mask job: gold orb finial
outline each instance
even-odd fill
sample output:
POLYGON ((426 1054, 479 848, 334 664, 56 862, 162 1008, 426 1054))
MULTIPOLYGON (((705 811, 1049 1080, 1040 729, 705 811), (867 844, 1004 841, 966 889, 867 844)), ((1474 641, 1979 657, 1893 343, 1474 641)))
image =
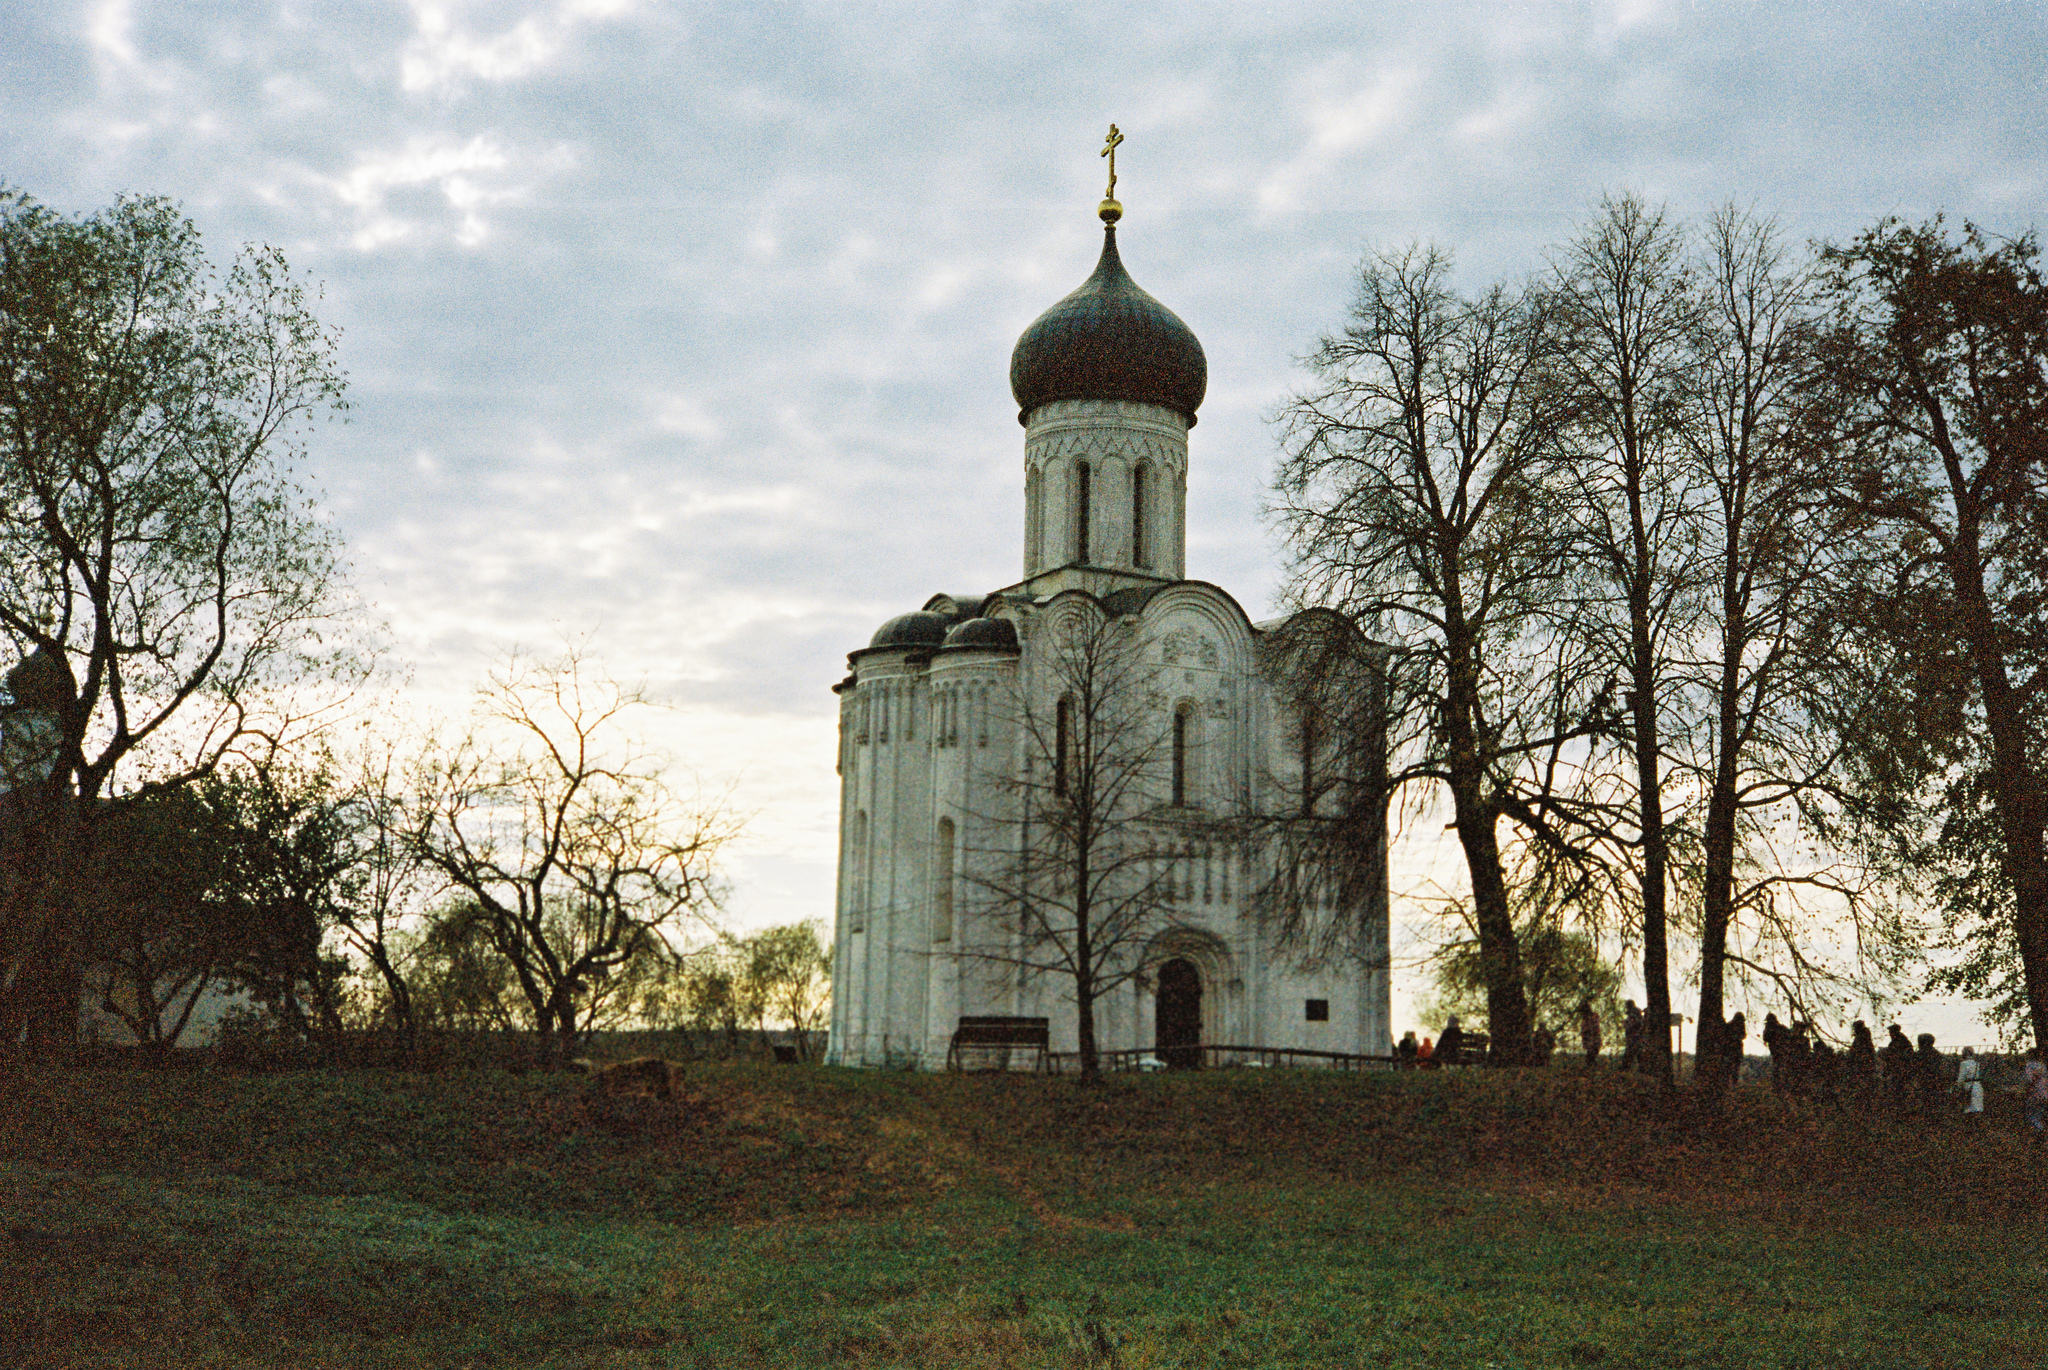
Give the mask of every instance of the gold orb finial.
POLYGON ((1098 208, 1098 215, 1107 224, 1113 225, 1122 217, 1123 207, 1115 197, 1115 190, 1117 178, 1115 167, 1115 149, 1125 139, 1113 122, 1099 155, 1109 159, 1109 176, 1105 196, 1098 208))

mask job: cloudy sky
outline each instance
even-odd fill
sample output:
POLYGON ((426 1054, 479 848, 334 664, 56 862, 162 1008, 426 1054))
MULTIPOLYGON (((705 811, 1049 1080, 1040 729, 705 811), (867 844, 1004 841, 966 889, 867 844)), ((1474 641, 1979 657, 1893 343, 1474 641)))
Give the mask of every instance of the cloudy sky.
POLYGON ((1258 514, 1275 447, 1264 418, 1295 381, 1294 359, 1338 319, 1362 247, 1428 237, 1452 249, 1469 284, 1532 274, 1602 192, 1633 189, 1687 217, 1732 200, 1779 216, 1794 239, 1845 236, 1883 215, 1967 217, 2002 233, 2038 224, 2048 183, 2048 13, 2040 3, 1261 4, 716 5, 598 0, 423 3, 0 0, 0 178, 63 210, 91 211, 127 191, 180 200, 218 254, 264 240, 325 285, 324 317, 342 327, 354 412, 315 448, 317 480, 422 699, 456 704, 497 651, 585 634, 611 671, 680 706, 662 740, 752 819, 733 866, 744 921, 830 915, 834 809, 832 684, 877 623, 941 590, 986 591, 1020 574, 1022 437, 1005 381, 1015 335, 1092 268, 1105 126, 1118 122, 1125 264, 1203 339, 1211 381, 1192 449, 1189 573, 1230 587, 1257 617, 1271 604, 1278 557, 1258 514))

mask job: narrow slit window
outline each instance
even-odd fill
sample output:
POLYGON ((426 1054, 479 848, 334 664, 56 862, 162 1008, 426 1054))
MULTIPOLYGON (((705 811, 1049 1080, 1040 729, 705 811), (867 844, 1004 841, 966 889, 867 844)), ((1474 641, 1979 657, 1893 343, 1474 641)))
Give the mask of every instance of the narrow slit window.
POLYGON ((1189 709, 1185 704, 1175 711, 1173 723, 1172 748, 1172 804, 1177 807, 1185 805, 1187 801, 1189 709))
POLYGON ((1065 797, 1068 792, 1068 764, 1070 745, 1071 719, 1072 706, 1069 698, 1063 697, 1058 702, 1056 712, 1055 765, 1054 785, 1056 796, 1065 797))
POLYGON ((1134 566, 1142 569, 1148 566, 1145 540, 1145 492, 1149 477, 1149 467, 1141 462, 1133 471, 1132 492, 1132 561, 1134 566))
POLYGON ((954 864, 955 825, 950 818, 942 818, 937 825, 937 847, 934 880, 933 941, 947 942, 953 939, 954 911, 954 864))
POLYGON ((1091 484, 1092 471, 1089 463, 1083 462, 1077 465, 1077 560, 1085 564, 1090 560, 1091 484))
POLYGON ((1038 468, 1031 467, 1027 473, 1027 522, 1026 541, 1031 570, 1037 570, 1041 564, 1042 506, 1041 474, 1038 468))

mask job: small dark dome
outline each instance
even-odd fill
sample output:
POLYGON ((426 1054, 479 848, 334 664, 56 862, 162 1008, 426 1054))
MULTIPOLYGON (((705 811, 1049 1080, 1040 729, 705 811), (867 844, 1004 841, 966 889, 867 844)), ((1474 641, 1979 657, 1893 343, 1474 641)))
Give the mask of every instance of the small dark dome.
POLYGON ((1040 315, 1020 337, 1013 351, 1010 379, 1021 422, 1039 405, 1068 398, 1146 402, 1181 412, 1192 424, 1206 390, 1206 359, 1197 338, 1178 316, 1137 286, 1125 272, 1118 253, 1114 226, 1109 226, 1099 264, 1085 283, 1040 315))
POLYGON ((901 647, 938 646, 944 641, 952 620, 945 615, 935 612, 919 611, 898 616, 885 623, 875 634, 870 643, 870 649, 901 647))
POLYGON ((68 664, 42 647, 38 648, 6 674, 5 684, 16 708, 61 709, 69 702, 74 692, 68 664))
POLYGON ((1018 652, 1019 645, 1014 624, 1008 619, 975 618, 962 622, 947 634, 944 644, 947 649, 979 649, 1018 652))

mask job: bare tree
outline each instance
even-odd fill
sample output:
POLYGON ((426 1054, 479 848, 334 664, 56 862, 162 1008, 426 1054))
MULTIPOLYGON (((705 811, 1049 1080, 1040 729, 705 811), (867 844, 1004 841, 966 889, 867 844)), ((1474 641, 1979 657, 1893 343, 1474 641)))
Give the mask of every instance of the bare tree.
POLYGON ((409 836, 405 769, 395 746, 369 736, 351 762, 354 771, 346 777, 343 804, 353 856, 344 877, 346 887, 336 905, 335 931, 347 953, 366 959, 382 989, 399 1061, 416 1058, 420 1022, 409 972, 415 941, 405 933, 422 912, 429 869, 409 836))
POLYGON ((569 1056, 579 1029, 579 1006, 603 980, 639 958, 664 956, 691 925, 708 930, 721 891, 713 860, 737 825, 714 807, 684 805, 669 792, 657 761, 620 733, 627 714, 645 703, 638 695, 597 677, 573 650, 558 662, 541 665, 515 658, 479 695, 479 729, 426 759, 415 782, 408 836, 421 858, 472 905, 493 948, 509 964, 546 1051, 569 1056))
MULTIPOLYGON (((1038 675, 1019 677, 1012 706, 1024 752, 1023 764, 1006 797, 1015 807, 1016 845, 966 863, 964 877, 991 924, 1016 929, 1016 941, 976 955, 1023 972, 1055 976, 1070 986, 1078 1012, 1082 1077, 1091 1081, 1100 1076, 1095 1005, 1141 972, 1145 948, 1159 933, 1183 926, 1171 875, 1172 856, 1204 816, 1185 806, 1184 748, 1174 745, 1183 717, 1164 713, 1136 624, 1107 614, 1093 597, 1076 593, 1058 597, 1032 627, 1047 645, 1033 655, 1038 675)), ((973 826, 1000 833, 1006 825, 990 821, 973 826)))
MULTIPOLYGON (((1541 477, 1560 424, 1554 398, 1545 391, 1549 325, 1541 302, 1496 287, 1477 299, 1461 299, 1450 284, 1450 259, 1431 247, 1367 256, 1346 330, 1324 339, 1308 360, 1320 384, 1287 404, 1278 415, 1286 454, 1275 480, 1274 510, 1293 551, 1290 593, 1298 603, 1325 603, 1393 638, 1399 654, 1391 674, 1392 739, 1368 716, 1350 720, 1369 753, 1391 743, 1397 756, 1390 783, 1446 791, 1468 869, 1493 1033, 1504 1057, 1518 1060, 1528 1046, 1530 1021, 1498 830, 1504 816, 1562 843, 1560 774, 1573 770, 1567 748, 1589 731, 1595 700, 1576 664, 1555 654, 1573 644, 1541 630, 1563 574, 1558 520, 1541 477)), ((1288 674, 1305 685, 1327 675, 1309 661, 1288 674)))
POLYGON ((1548 296, 1558 335, 1556 375, 1573 427, 1550 477, 1562 494, 1557 510, 1570 525, 1584 587, 1562 629, 1582 642, 1596 670, 1611 670, 1627 689, 1609 730, 1624 756, 1624 768, 1613 778, 1628 798, 1613 808, 1607 832, 1636 868, 1646 1018, 1647 1070, 1671 1082, 1669 937, 1672 827, 1667 810, 1666 719, 1682 686, 1675 660, 1689 644, 1702 579, 1697 510, 1702 494, 1686 460, 1687 372, 1698 327, 1696 296, 1680 229, 1633 195, 1603 200, 1596 219, 1562 251, 1548 296))
MULTIPOLYGON (((1874 883, 1834 842, 1841 806, 1861 803, 1840 772, 1839 727, 1860 728, 1861 719, 1839 717, 1838 699, 1855 695, 1843 655, 1847 622, 1839 598, 1853 540, 1846 522, 1826 498, 1830 469, 1821 455, 1834 420, 1816 383, 1819 281, 1781 245, 1775 225, 1728 208, 1708 222, 1696 276, 1700 299, 1681 435, 1697 487, 1704 591, 1698 623, 1699 656, 1683 666, 1701 701, 1674 724, 1676 761, 1692 772, 1707 801, 1697 844, 1701 908, 1698 1051, 1703 1058, 1719 1053, 1728 966, 1782 990, 1809 1016, 1816 985, 1836 979, 1811 953, 1798 912, 1811 896, 1836 902, 1858 917, 1873 903, 1874 883), (1779 850, 1788 834, 1809 840, 1809 851, 1779 850)), ((1727 1072, 1701 1071, 1695 1078, 1710 1091, 1728 1080, 1727 1072)))
POLYGON ((1246 901, 1268 939, 1304 966, 1350 961, 1383 973, 1388 969, 1382 936, 1387 884, 1388 769, 1387 764, 1388 648, 1364 639, 1350 618, 1332 609, 1299 612, 1284 625, 1261 635, 1259 671, 1273 690, 1291 764, 1269 768, 1262 791, 1276 801, 1235 817, 1233 838, 1251 882, 1246 901))

